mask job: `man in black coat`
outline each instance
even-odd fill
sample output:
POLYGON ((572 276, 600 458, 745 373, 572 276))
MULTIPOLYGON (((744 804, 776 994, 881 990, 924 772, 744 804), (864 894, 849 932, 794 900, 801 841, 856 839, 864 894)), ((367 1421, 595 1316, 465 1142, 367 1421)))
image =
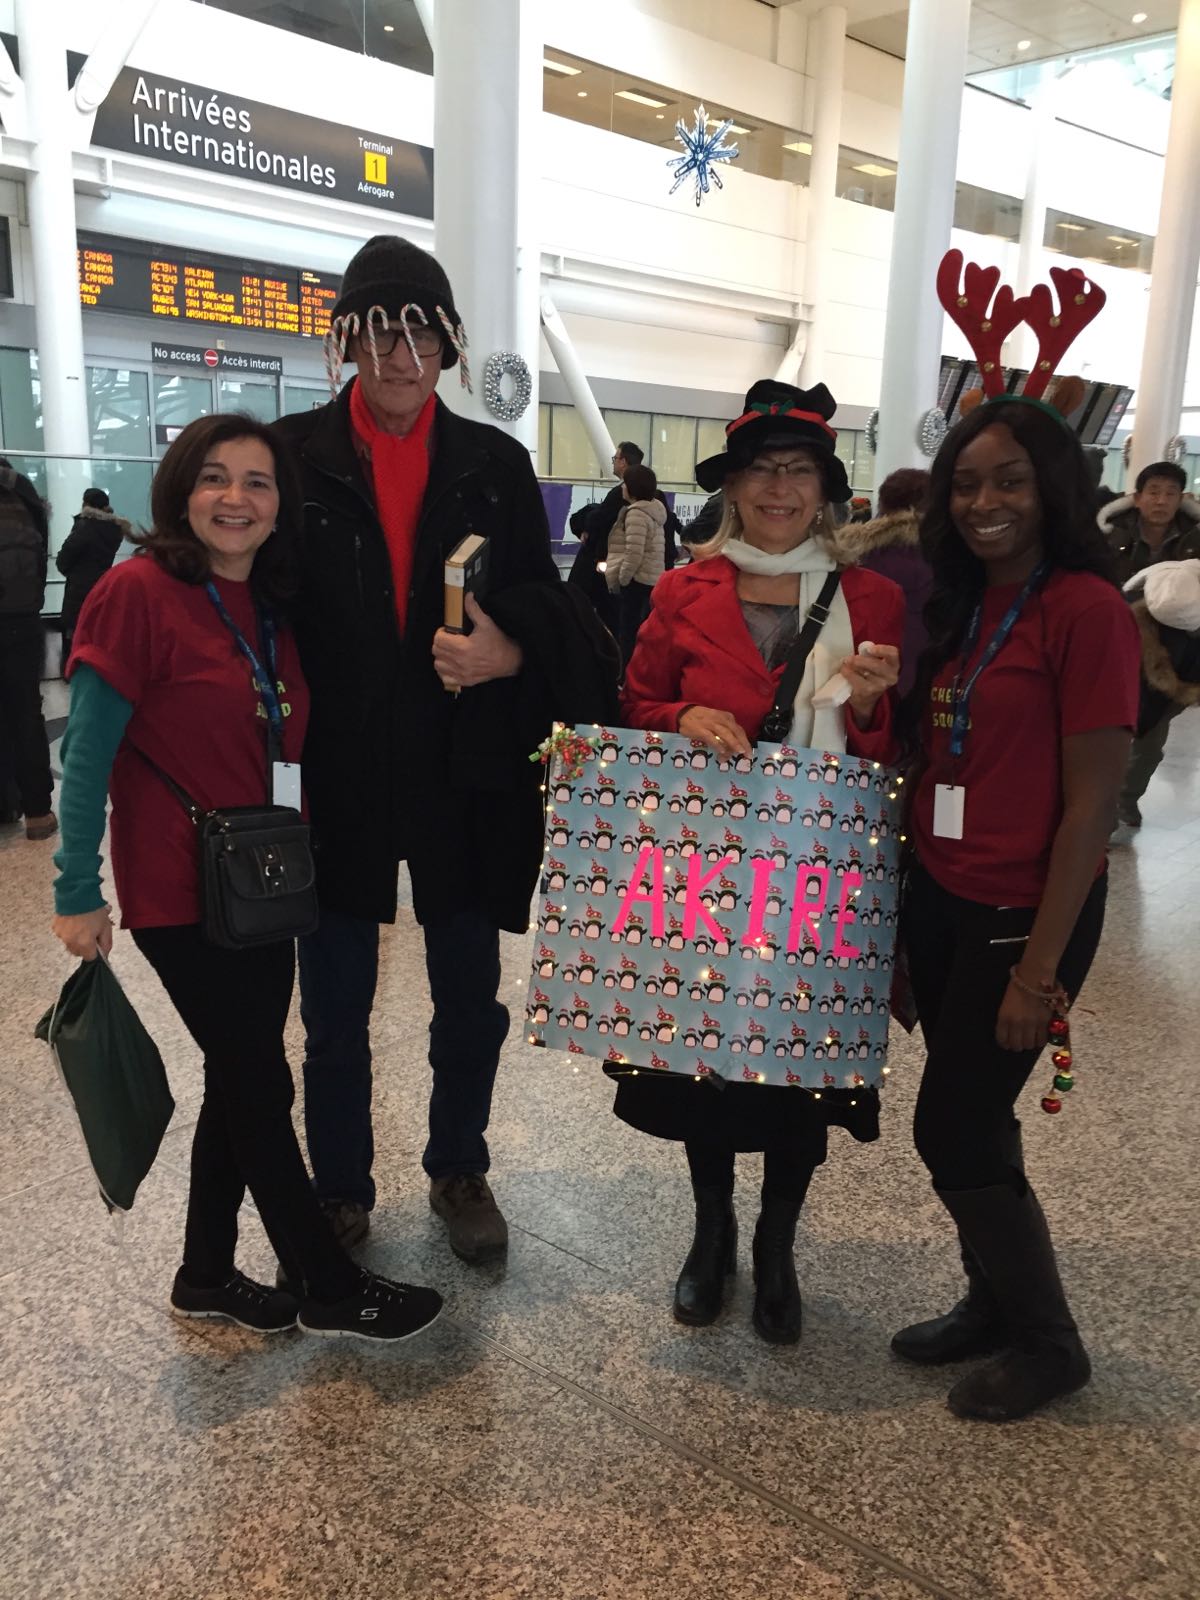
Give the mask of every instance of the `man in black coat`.
POLYGON ((0 456, 0 819, 7 823, 24 815, 27 839, 49 839, 59 824, 51 809, 53 782, 40 688, 45 654, 45 631, 41 616, 47 579, 49 530, 46 508, 31 481, 0 456))
POLYGON ((477 1262, 504 1252, 508 1231, 488 1184, 487 1128, 496 1069, 510 1019, 499 999, 499 929, 525 931, 542 852, 541 770, 528 759, 555 721, 598 721, 615 717, 616 654, 585 600, 557 577, 541 495, 527 451, 503 431, 455 416, 433 394, 440 372, 459 363, 466 340, 445 273, 433 258, 396 236, 378 236, 364 245, 347 268, 328 346, 335 378, 344 352, 358 375, 327 407, 282 419, 277 426, 300 470, 305 507, 297 636, 313 700, 303 775, 317 838, 321 926, 299 944, 301 1011, 306 1030, 305 1087, 307 1140, 317 1188, 341 1237, 351 1246, 365 1235, 374 1198, 369 1021, 376 986, 379 925, 396 920, 398 862, 407 860, 433 1000, 429 1055, 433 1074, 425 1164, 432 1207, 447 1223, 451 1246, 461 1258, 477 1262), (469 532, 487 537, 490 563, 482 606, 468 596, 469 633, 444 630, 444 561, 469 532))
MULTIPOLYGON (((607 559, 609 535, 624 507, 623 482, 629 468, 644 464, 644 451, 631 441, 621 441, 612 459, 612 471, 619 481, 603 500, 582 507, 570 517, 570 529, 581 542, 570 572, 570 581, 582 587, 607 627, 616 633, 616 610, 603 573, 598 570, 598 564, 607 559)), ((678 537, 682 532, 682 525, 661 491, 656 491, 655 496, 667 509, 667 518, 664 528, 664 568, 670 570, 678 560, 678 537)))

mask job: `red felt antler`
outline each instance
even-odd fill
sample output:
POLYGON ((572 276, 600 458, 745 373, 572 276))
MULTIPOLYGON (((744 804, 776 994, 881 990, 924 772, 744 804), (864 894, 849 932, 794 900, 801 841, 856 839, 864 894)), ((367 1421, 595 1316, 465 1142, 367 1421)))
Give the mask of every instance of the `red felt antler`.
POLYGON ((1026 321, 1039 337, 1038 359, 1024 386, 1023 393, 1028 398, 1041 398, 1065 353, 1078 334, 1096 317, 1106 302, 1106 293, 1077 268, 1050 267, 1050 275, 1058 292, 1060 308, 1056 313, 1049 286, 1037 284, 1027 298, 1026 321))
POLYGON ((967 263, 963 271, 964 256, 959 249, 951 249, 943 258, 938 270, 937 289, 941 304, 967 338, 976 357, 984 390, 988 397, 1000 396, 1006 391, 1000 352, 1004 341, 1026 316, 1029 303, 1026 298, 1017 298, 1008 284, 997 289, 1001 274, 998 267, 984 268, 975 263, 967 263))

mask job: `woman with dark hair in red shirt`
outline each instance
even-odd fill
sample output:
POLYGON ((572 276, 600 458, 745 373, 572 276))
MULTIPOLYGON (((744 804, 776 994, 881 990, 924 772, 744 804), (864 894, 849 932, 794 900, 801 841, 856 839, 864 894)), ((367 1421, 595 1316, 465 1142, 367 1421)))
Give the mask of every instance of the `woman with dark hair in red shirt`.
POLYGON ((996 1421, 1019 1417, 1087 1383, 1091 1368, 1063 1291, 1045 1218, 1025 1174, 1015 1104, 1046 1043, 1054 1009, 1077 995, 1094 958, 1102 930, 1107 882, 1105 847, 1138 710, 1138 639, 1130 611, 1109 577, 1108 554, 1094 523, 1091 485, 1080 444, 1060 417, 1035 399, 1001 398, 979 406, 952 430, 936 459, 922 532, 935 583, 926 614, 931 639, 900 720, 919 757, 911 831, 916 856, 907 881, 900 933, 928 1054, 915 1115, 915 1141, 941 1201, 958 1228, 969 1292, 949 1314, 902 1329, 892 1341, 896 1354, 918 1363, 950 1362, 998 1350, 998 1357, 962 1378, 950 1392, 949 1407, 960 1416, 996 1421))
MULTIPOLYGON (((727 450, 697 465, 697 479, 706 490, 724 489, 723 519, 714 537, 693 549, 693 563, 666 573, 657 585, 627 671, 621 709, 628 726, 682 733, 724 754, 748 754, 775 700, 808 613, 825 614, 790 711, 790 743, 887 760, 893 753, 890 692, 898 677, 905 600, 897 585, 869 571, 840 567, 832 545, 830 503, 843 504, 851 497, 845 470, 834 449, 833 398, 822 384, 808 391, 766 380, 749 390, 743 414, 727 427, 727 450), (814 705, 814 696, 840 675, 844 697, 838 704, 814 705)), ((720 1314, 726 1277, 735 1270, 737 1229, 733 1205, 736 1152, 764 1152, 761 1209, 753 1241, 756 1332, 770 1343, 795 1343, 801 1336, 802 1306, 793 1257, 795 1229, 810 1180, 826 1156, 828 1124, 844 1125, 860 1142, 878 1138, 878 1097, 874 1090, 831 1091, 818 1100, 782 1087, 725 1083, 720 1088, 682 1076, 643 1074, 620 1078, 614 1111, 624 1122, 653 1136, 684 1142, 697 1209, 694 1241, 675 1288, 674 1316, 688 1325, 708 1325, 720 1314)))
POLYGON ((435 1291, 390 1282, 358 1267, 342 1249, 310 1183, 291 1120, 293 1088, 283 1037, 293 990, 296 951, 292 939, 233 949, 207 943, 201 925, 197 829, 174 783, 206 811, 274 802, 300 808, 298 770, 310 702, 285 610, 293 593, 292 545, 299 518, 298 492, 274 434, 251 417, 213 415, 188 424, 163 458, 152 487, 152 527, 139 554, 103 576, 82 606, 70 662, 71 706, 63 744, 62 833, 53 931, 69 952, 86 960, 108 956, 114 936, 99 877, 106 797, 110 792, 113 869, 123 920, 204 1056, 204 1096, 194 1132, 183 1257, 170 1293, 171 1309, 181 1317, 225 1319, 266 1334, 298 1325, 309 1333, 383 1340, 406 1339, 434 1321, 442 1306, 435 1291), (239 1209, 248 1188, 283 1270, 280 1288, 257 1284, 235 1268, 239 1209), (283 759, 269 763, 272 744, 283 759))

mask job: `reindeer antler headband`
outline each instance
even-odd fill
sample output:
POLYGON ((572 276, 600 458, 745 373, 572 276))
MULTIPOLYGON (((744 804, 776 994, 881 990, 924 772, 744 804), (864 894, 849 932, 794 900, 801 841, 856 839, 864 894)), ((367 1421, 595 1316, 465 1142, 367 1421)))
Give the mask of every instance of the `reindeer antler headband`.
POLYGON ((961 250, 951 249, 943 258, 936 278, 939 301, 969 341, 980 370, 982 388, 987 399, 1018 398, 1040 403, 1065 353, 1079 333, 1096 317, 1106 302, 1106 293, 1078 268, 1049 268, 1059 301, 1056 311, 1050 286, 1038 283, 1028 296, 1018 298, 1007 284, 997 290, 1001 269, 966 263, 961 250), (1001 356, 1003 342, 1022 321, 1039 336, 1038 358, 1019 395, 1007 396, 1001 356))

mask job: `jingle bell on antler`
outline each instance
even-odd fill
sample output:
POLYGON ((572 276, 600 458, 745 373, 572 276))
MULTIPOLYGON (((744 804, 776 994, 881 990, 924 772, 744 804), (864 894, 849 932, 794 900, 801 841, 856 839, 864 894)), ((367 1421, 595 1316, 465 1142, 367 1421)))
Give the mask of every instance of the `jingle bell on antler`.
MULTIPOLYGON (((1058 366, 1073 340, 1099 313, 1106 301, 1106 293, 1078 268, 1049 268, 1059 303, 1056 309, 1050 285, 1036 284, 1028 296, 1017 297, 1009 285, 1000 285, 1001 269, 965 262, 961 250, 952 249, 944 256, 936 279, 940 303, 968 340, 980 370, 982 394, 962 396, 962 410, 969 410, 982 399, 1020 399, 1041 404, 1058 366), (1023 321, 1038 335, 1039 346, 1037 360, 1019 395, 1008 395, 1001 355, 1004 342, 1023 321)), ((1065 418, 1082 400, 1082 380, 1075 378, 1059 379, 1049 399, 1051 408, 1065 418)))

